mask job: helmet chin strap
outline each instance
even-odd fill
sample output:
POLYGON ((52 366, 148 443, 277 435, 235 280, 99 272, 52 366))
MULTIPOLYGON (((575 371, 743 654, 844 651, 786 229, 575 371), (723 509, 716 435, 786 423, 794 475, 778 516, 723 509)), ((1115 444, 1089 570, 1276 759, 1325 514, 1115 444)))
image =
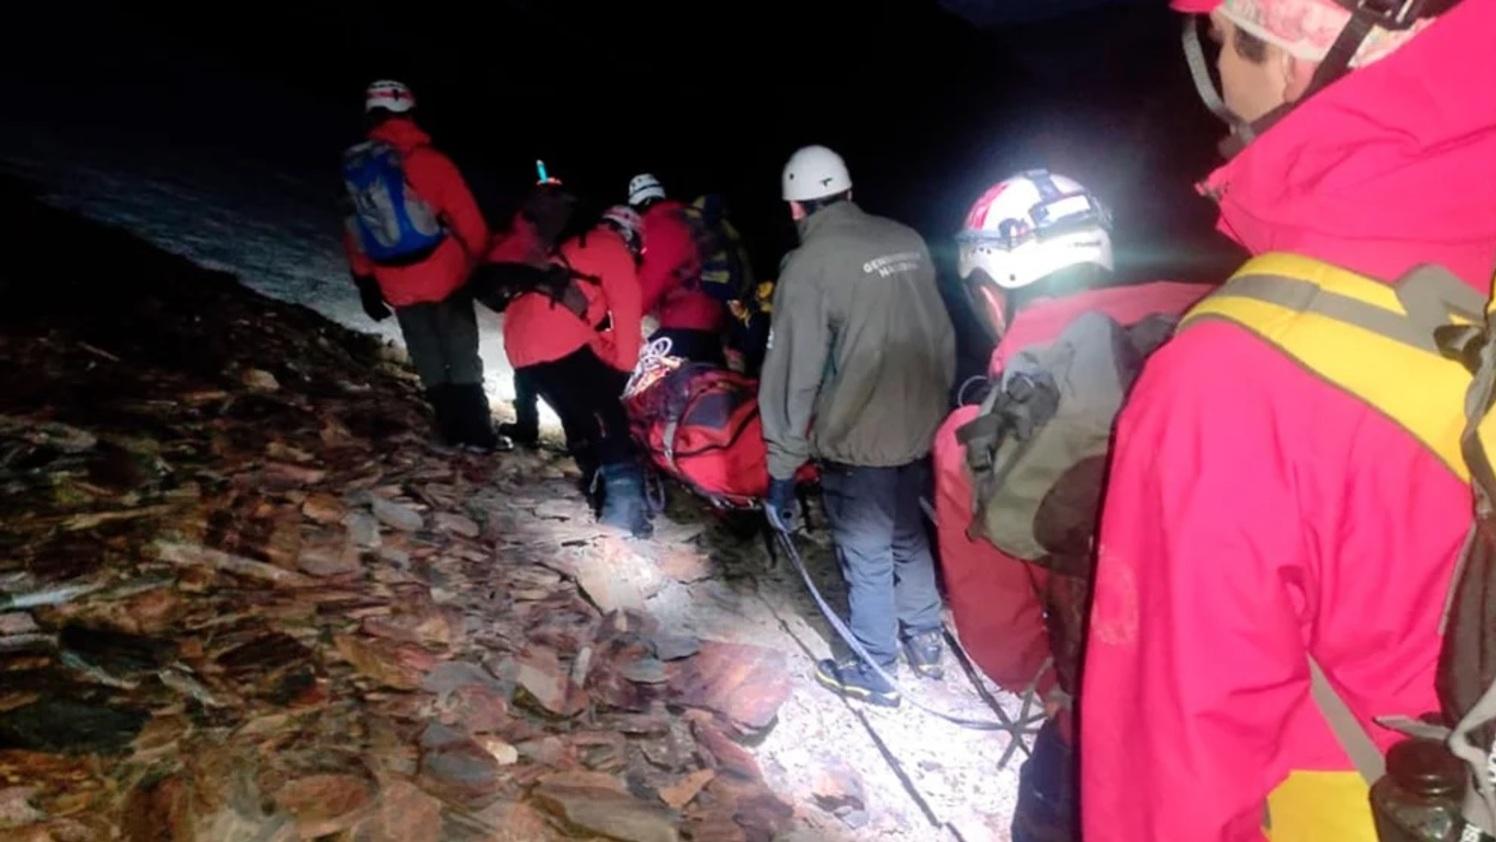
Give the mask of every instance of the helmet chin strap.
POLYGON ((1297 101, 1282 104, 1268 112, 1254 121, 1240 123, 1241 130, 1235 130, 1217 143, 1217 150, 1224 159, 1229 160, 1242 152, 1249 143, 1283 118, 1297 105, 1297 101))
POLYGON ((1182 32, 1182 46, 1194 85, 1201 100, 1211 112, 1231 127, 1233 133, 1251 133, 1250 124, 1231 111, 1216 88, 1210 75, 1199 32, 1202 15, 1186 15, 1182 32))
POLYGON ((1290 110, 1290 104, 1282 105, 1255 121, 1249 121, 1231 111, 1218 91, 1210 75, 1199 32, 1201 15, 1188 15, 1182 33, 1183 51, 1198 95, 1207 108, 1230 128, 1230 134, 1217 145, 1223 157, 1229 159, 1240 153, 1248 144, 1290 110))
POLYGON ((1425 0, 1335 0, 1351 12, 1350 18, 1317 68, 1306 90, 1292 102, 1284 103, 1256 120, 1248 121, 1231 111, 1214 85, 1201 43, 1198 15, 1188 15, 1182 33, 1183 50, 1198 94, 1208 109, 1230 127, 1232 133, 1217 146, 1224 158, 1230 159, 1301 103, 1349 72, 1351 62, 1369 35, 1378 26, 1389 29, 1407 29, 1420 17, 1426 4, 1425 0))

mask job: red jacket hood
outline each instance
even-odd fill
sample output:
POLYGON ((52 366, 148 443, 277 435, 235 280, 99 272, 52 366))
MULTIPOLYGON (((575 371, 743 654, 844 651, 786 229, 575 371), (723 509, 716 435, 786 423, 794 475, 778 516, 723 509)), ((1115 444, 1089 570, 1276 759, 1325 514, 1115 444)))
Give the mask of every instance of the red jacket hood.
POLYGON ((1385 280, 1393 280, 1422 262, 1441 264, 1484 293, 1489 289, 1496 258, 1496 71, 1491 59, 1496 46, 1496 0, 1467 0, 1391 56, 1347 75, 1297 108, 1211 176, 1206 186, 1221 201, 1220 229, 1253 253, 1289 250, 1385 280))
POLYGON ((370 130, 368 137, 372 140, 383 141, 404 152, 418 146, 430 145, 431 137, 410 118, 394 117, 387 120, 370 130))

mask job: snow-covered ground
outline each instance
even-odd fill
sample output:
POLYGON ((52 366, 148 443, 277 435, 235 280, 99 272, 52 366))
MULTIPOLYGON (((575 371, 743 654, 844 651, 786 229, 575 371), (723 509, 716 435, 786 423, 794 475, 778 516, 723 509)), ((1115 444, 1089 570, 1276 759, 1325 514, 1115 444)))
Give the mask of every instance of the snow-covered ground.
MULTIPOLYGON (((0 133, 0 168, 37 184, 48 203, 127 230, 161 248, 209 268, 231 273, 252 289, 277 299, 302 305, 355 330, 376 334, 404 346, 394 318, 375 323, 364 315, 340 246, 339 184, 333 163, 323 178, 297 177, 276 165, 244 156, 241 152, 185 146, 162 150, 159 138, 129 136, 112 129, 105 139, 77 131, 21 124, 0 133)), ((513 400, 512 370, 501 346, 501 317, 478 306, 487 393, 495 403, 513 400)), ((542 405, 543 424, 558 426, 555 417, 542 405)), ((327 159, 336 162, 335 149, 327 159)))

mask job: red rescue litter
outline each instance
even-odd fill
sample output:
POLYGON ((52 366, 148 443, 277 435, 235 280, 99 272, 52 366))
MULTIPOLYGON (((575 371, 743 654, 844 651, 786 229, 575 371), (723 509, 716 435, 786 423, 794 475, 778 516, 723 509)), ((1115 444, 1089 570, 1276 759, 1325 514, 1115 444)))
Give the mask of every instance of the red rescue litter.
MULTIPOLYGON (((646 350, 623 398, 632 434, 654 467, 685 485, 695 493, 723 508, 751 508, 767 493, 769 478, 759 407, 757 381, 742 374, 708 364, 690 363, 668 355, 668 340, 658 340, 646 350)), ((802 469, 801 481, 814 478, 813 468, 802 469)))

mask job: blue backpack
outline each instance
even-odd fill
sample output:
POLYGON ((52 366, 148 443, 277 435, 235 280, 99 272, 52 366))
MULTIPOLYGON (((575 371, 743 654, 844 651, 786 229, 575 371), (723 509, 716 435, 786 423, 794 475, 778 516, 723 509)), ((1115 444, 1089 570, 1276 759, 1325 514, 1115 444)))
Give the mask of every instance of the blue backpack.
POLYGON ((352 223, 364 252, 373 262, 398 265, 415 262, 430 254, 446 238, 446 232, 429 205, 413 192, 405 177, 401 155, 392 145, 379 141, 367 141, 351 148, 343 155, 343 177, 354 207, 352 223))

